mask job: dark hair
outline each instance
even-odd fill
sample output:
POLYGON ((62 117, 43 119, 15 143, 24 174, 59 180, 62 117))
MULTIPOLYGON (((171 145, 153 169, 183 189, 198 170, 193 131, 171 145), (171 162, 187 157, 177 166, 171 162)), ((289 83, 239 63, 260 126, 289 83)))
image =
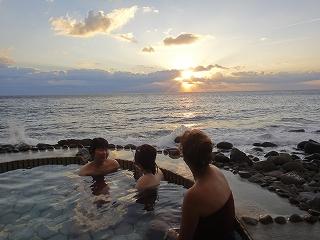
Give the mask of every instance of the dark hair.
POLYGON ((155 162, 157 153, 156 149, 153 146, 146 144, 139 146, 136 150, 134 158, 134 162, 137 164, 141 165, 141 166, 145 171, 150 172, 153 174, 156 174, 157 168, 157 166, 155 162))
POLYGON ((190 131, 186 131, 183 135, 181 139, 181 143, 182 151, 184 159, 188 165, 190 165, 196 169, 196 170, 201 171, 207 166, 208 166, 212 159, 212 154, 213 144, 210 138, 205 134, 201 131, 196 129, 194 129, 190 131))
POLYGON ((91 142, 90 146, 89 151, 91 155, 92 156, 93 156, 95 151, 97 148, 101 148, 108 149, 108 141, 106 139, 102 138, 94 138, 91 142))

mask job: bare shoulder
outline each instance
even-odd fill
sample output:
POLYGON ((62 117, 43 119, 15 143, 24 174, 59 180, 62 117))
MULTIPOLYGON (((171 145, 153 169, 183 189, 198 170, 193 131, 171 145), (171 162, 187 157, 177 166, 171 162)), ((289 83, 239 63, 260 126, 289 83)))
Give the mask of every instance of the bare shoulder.
POLYGON ((79 170, 79 176, 88 176, 89 173, 91 168, 91 164, 90 162, 82 166, 79 170))

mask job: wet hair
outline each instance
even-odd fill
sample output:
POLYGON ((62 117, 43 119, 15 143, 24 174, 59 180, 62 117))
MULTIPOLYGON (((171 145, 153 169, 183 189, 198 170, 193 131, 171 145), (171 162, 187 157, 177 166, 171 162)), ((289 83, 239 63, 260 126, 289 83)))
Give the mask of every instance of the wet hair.
POLYGON ((205 169, 208 166, 212 159, 212 155, 213 143, 209 137, 206 134, 199 130, 195 129, 194 129, 190 131, 186 131, 183 135, 181 139, 181 144, 183 156, 186 163, 191 166, 196 170, 201 171, 205 169))
POLYGON ((94 138, 91 142, 89 149, 89 152, 92 157, 94 157, 95 150, 99 148, 108 149, 108 141, 106 139, 102 138, 94 138))
POLYGON ((156 174, 157 170, 157 166, 155 162, 157 153, 156 149, 153 146, 146 144, 139 146, 136 150, 134 158, 134 162, 137 164, 138 164, 147 172, 149 172, 153 174, 156 174))

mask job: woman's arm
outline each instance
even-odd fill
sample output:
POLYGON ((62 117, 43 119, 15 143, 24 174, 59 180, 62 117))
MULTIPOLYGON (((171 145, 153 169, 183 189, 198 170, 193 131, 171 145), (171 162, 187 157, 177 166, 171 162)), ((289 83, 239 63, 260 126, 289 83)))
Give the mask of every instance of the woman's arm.
POLYGON ((193 239, 193 236, 197 226, 199 218, 199 215, 197 209, 198 204, 194 195, 194 193, 187 191, 185 196, 184 199, 182 209, 182 216, 180 230, 178 240, 189 240, 193 239))

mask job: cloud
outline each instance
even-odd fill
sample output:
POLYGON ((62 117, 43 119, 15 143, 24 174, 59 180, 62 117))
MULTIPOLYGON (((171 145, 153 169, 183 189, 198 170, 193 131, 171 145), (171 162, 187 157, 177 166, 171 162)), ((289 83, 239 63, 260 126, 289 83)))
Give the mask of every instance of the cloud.
POLYGON ((94 36, 98 34, 109 34, 113 31, 119 29, 133 19, 138 8, 137 6, 132 6, 134 7, 126 8, 116 9, 106 15, 103 11, 94 12, 93 10, 89 11, 87 17, 82 21, 78 21, 68 16, 64 17, 55 18, 51 18, 50 21, 52 27, 56 34, 61 35, 76 37, 89 37, 94 36))
POLYGON ((144 47, 142 50, 142 52, 145 52, 150 53, 155 52, 154 48, 150 46, 148 47, 144 47))
POLYGON ((168 45, 166 46, 173 45, 191 44, 193 43, 200 39, 201 37, 200 35, 196 35, 191 33, 183 33, 175 37, 168 37, 163 40, 164 45, 168 45))
POLYGON ((155 9, 154 7, 144 6, 143 8, 142 6, 142 11, 145 13, 159 13, 159 10, 155 9))
POLYGON ((236 91, 259 90, 289 90, 312 89, 320 89, 320 71, 306 72, 278 72, 270 73, 259 71, 237 71, 235 67, 225 67, 215 64, 209 65, 203 68, 211 70, 206 72, 198 72, 199 74, 189 76, 182 74, 180 70, 166 70, 158 71, 151 69, 146 73, 137 73, 120 71, 112 72, 104 70, 94 69, 74 69, 62 71, 42 71, 32 68, 27 68, 4 65, 0 65, 0 95, 22 95, 57 94, 96 94, 126 92, 176 92, 181 91, 183 85, 193 85, 192 90, 201 92, 220 91, 236 91))
POLYGON ((138 42, 135 38, 133 34, 134 33, 123 33, 125 34, 121 34, 115 35, 116 38, 120 40, 129 42, 133 43, 137 43, 138 42))
POLYGON ((214 68, 223 69, 229 69, 229 68, 216 64, 214 65, 209 65, 205 67, 206 66, 201 66, 201 65, 194 68, 191 70, 198 72, 205 71, 209 71, 214 68))
POLYGON ((13 49, 9 48, 5 48, 7 49, 0 49, 0 65, 11 65, 15 64, 15 63, 14 59, 10 56, 11 54, 11 50, 13 49))

